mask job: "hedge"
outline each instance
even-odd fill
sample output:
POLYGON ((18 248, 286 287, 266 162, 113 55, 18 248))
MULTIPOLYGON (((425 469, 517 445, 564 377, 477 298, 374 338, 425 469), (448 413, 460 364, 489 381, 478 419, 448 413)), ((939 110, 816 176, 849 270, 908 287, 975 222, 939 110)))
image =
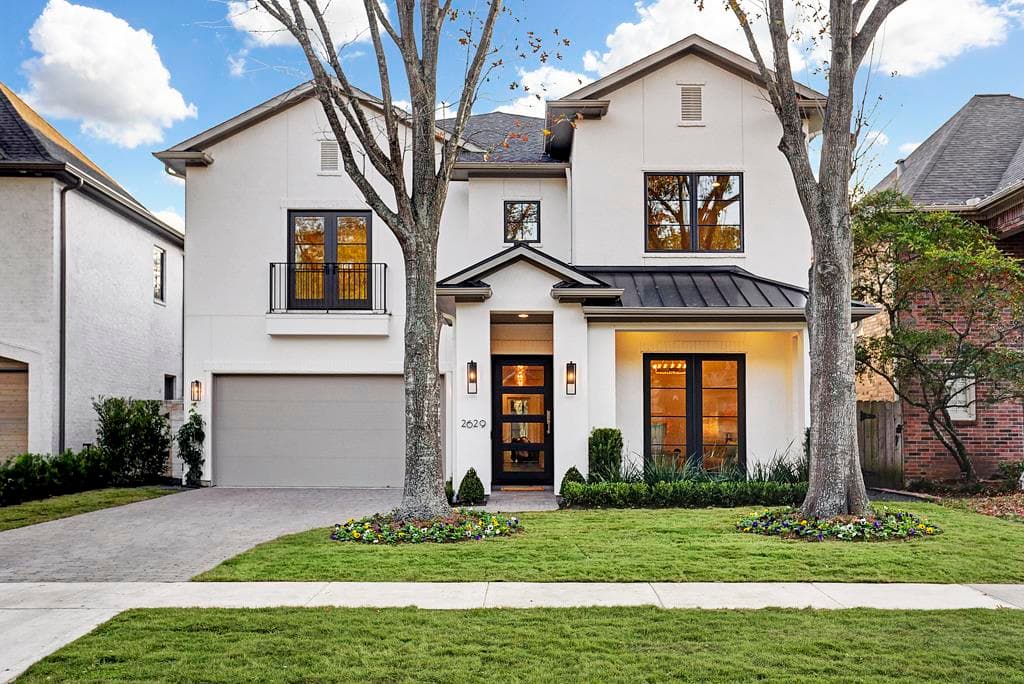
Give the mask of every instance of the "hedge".
POLYGON ((765 506, 796 506, 802 502, 807 492, 807 483, 789 483, 746 481, 701 481, 683 480, 672 482, 658 482, 653 485, 645 483, 606 482, 593 484, 565 483, 562 492, 562 506, 584 508, 654 508, 677 507, 681 508, 732 507, 752 505, 765 506))

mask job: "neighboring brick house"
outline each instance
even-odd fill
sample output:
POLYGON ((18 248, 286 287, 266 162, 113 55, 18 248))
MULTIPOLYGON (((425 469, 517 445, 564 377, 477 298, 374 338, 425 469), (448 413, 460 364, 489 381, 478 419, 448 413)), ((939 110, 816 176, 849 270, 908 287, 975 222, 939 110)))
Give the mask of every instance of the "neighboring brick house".
MULTIPOLYGON (((997 237, 1001 248, 1019 258, 1024 258, 1024 99, 1009 95, 976 95, 926 140, 874 189, 897 188, 923 209, 954 212, 989 227, 997 237)), ((992 474, 1000 461, 1011 461, 1024 459, 1024 407, 1018 400, 985 406, 985 384, 979 383, 976 389, 977 404, 964 412, 959 422, 960 432, 982 477, 992 474)), ((904 476, 907 481, 919 478, 944 479, 958 477, 959 470, 954 460, 928 430, 923 412, 903 403, 903 444, 904 476)), ((877 398, 859 394, 861 399, 877 398)))

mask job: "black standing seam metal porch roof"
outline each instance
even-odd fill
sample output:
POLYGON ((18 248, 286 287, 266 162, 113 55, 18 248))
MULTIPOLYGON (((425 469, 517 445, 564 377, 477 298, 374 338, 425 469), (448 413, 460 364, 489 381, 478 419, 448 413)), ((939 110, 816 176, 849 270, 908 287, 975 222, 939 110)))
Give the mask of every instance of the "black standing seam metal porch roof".
POLYGON ((628 308, 668 307, 673 308, 803 308, 808 300, 806 291, 798 287, 756 276, 738 267, 584 267, 579 269, 591 274, 612 286, 624 290, 617 306, 628 308))

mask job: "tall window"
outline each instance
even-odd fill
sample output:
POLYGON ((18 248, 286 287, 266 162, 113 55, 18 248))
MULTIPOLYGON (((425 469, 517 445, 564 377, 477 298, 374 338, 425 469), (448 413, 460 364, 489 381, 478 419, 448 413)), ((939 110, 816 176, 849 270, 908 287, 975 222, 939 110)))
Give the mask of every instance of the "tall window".
POLYGON ((688 465, 714 471, 743 466, 743 403, 744 363, 740 355, 645 354, 644 359, 645 401, 645 458, 648 463, 679 468, 688 465))
POLYGON ((289 266, 290 308, 332 309, 343 308, 368 308, 371 303, 371 217, 369 212, 342 211, 312 212, 294 211, 290 213, 289 237, 291 254, 289 266))
POLYGON ((647 252, 735 252, 743 250, 742 176, 738 174, 689 173, 683 174, 652 174, 645 174, 646 219, 645 246, 647 252))
POLYGON ((152 254, 153 282, 153 293, 154 299, 161 302, 165 301, 165 280, 166 252, 162 247, 154 246, 152 254))
POLYGON ((504 206, 504 241, 508 243, 517 242, 540 242, 540 201, 505 201, 504 206))

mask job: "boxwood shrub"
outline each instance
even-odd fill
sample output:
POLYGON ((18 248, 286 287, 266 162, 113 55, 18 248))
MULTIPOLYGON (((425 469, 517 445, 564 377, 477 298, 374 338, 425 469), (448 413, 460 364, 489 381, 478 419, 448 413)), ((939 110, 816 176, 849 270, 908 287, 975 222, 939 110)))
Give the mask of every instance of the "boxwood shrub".
POLYGON ((581 508, 656 508, 677 507, 681 508, 732 507, 752 505, 773 506, 795 506, 800 504, 806 495, 807 483, 790 483, 747 481, 708 481, 680 480, 672 482, 658 482, 651 485, 644 482, 607 482, 588 484, 565 482, 562 491, 562 506, 581 508))

